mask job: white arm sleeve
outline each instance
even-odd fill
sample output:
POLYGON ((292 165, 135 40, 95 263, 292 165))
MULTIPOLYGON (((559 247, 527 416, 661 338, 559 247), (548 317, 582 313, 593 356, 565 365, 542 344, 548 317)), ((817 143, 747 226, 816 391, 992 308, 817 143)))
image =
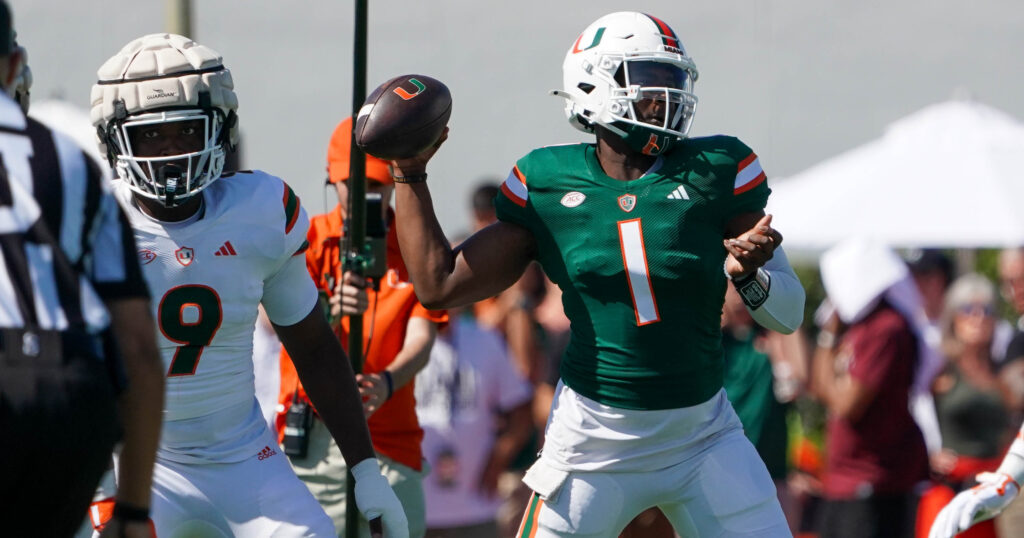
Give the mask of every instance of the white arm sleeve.
POLYGON ((1009 475, 1014 478, 1019 485, 1024 481, 1024 423, 1018 432, 1009 450, 997 472, 1009 475))
POLYGON ((805 292, 799 280, 793 270, 783 250, 780 246, 774 250, 774 255, 759 271, 767 273, 770 279, 770 285, 767 299, 756 309, 747 308, 754 320, 764 327, 785 334, 791 334, 802 324, 805 299, 805 292))

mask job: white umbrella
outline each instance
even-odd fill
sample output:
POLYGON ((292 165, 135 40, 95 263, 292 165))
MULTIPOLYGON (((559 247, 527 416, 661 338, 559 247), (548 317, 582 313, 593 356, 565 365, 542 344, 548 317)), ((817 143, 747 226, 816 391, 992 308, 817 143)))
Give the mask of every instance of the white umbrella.
POLYGON ((786 180, 775 181, 767 210, 775 215, 773 225, 783 233, 787 249, 823 250, 851 236, 867 236, 894 247, 932 247, 967 248, 1024 245, 1024 124, 998 110, 972 101, 952 101, 930 106, 889 125, 883 137, 825 161, 786 180))

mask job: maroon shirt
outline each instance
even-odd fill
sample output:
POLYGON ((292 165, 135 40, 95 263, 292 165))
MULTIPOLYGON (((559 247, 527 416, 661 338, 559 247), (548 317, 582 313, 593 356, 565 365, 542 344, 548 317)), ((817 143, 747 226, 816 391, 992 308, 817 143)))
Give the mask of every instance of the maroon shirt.
POLYGON ((877 393, 859 419, 853 421, 833 416, 828 420, 828 445, 825 475, 825 497, 836 500, 862 498, 874 493, 891 494, 908 492, 918 482, 927 478, 928 460, 923 438, 908 409, 909 394, 918 358, 917 340, 905 318, 884 302, 862 321, 851 326, 841 341, 840 355, 849 357, 848 371, 853 379, 877 393))

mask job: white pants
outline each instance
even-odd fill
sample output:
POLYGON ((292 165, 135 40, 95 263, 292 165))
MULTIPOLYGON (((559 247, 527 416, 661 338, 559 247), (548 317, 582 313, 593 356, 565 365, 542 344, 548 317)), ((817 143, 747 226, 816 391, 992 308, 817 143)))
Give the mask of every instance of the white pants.
POLYGON ((246 460, 234 463, 184 464, 158 459, 155 465, 151 517, 161 538, 175 538, 181 536, 238 537, 335 537, 333 524, 302 482, 296 476, 272 434, 268 429, 264 449, 246 460))
POLYGON ((562 438, 552 443, 559 449, 552 454, 546 445, 539 461, 528 471, 524 481, 535 491, 517 536, 535 538, 571 536, 616 537, 635 516, 650 507, 659 507, 682 538, 792 537, 777 498, 775 487, 755 448, 744 435, 737 417, 722 392, 700 406, 678 410, 640 412, 607 408, 578 395, 563 385, 559 387, 558 402, 548 426, 548 442, 553 431, 558 431, 562 438), (654 454, 667 463, 661 469, 653 465, 654 454), (671 448, 670 433, 675 431, 678 445, 671 448), (642 436, 623 434, 631 430, 645 430, 642 436), (640 453, 639 458, 630 458, 628 452, 640 453), (630 447, 625 451, 616 450, 620 446, 630 447))

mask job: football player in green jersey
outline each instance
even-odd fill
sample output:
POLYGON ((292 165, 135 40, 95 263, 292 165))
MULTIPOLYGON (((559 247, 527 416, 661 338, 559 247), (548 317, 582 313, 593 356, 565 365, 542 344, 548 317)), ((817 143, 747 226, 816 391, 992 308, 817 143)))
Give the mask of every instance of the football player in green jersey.
POLYGON ((770 192, 756 155, 740 141, 730 137, 686 138, 697 100, 692 91, 697 72, 674 32, 661 20, 641 13, 623 12, 600 17, 574 41, 563 64, 566 113, 573 126, 596 135, 596 143, 541 148, 518 160, 496 200, 499 222, 480 231, 452 250, 436 219, 425 182, 427 162, 437 148, 411 159, 396 161, 398 235, 403 253, 423 305, 436 308, 466 304, 498 293, 514 283, 533 259, 562 290, 564 308, 571 322, 571 340, 564 356, 541 457, 523 479, 535 492, 521 526, 522 537, 616 536, 635 515, 652 506, 659 506, 681 536, 748 537, 790 536, 771 480, 724 394, 720 318, 727 280, 732 281, 757 322, 771 329, 792 333, 802 320, 804 293, 779 246, 782 239, 763 210, 770 192))

